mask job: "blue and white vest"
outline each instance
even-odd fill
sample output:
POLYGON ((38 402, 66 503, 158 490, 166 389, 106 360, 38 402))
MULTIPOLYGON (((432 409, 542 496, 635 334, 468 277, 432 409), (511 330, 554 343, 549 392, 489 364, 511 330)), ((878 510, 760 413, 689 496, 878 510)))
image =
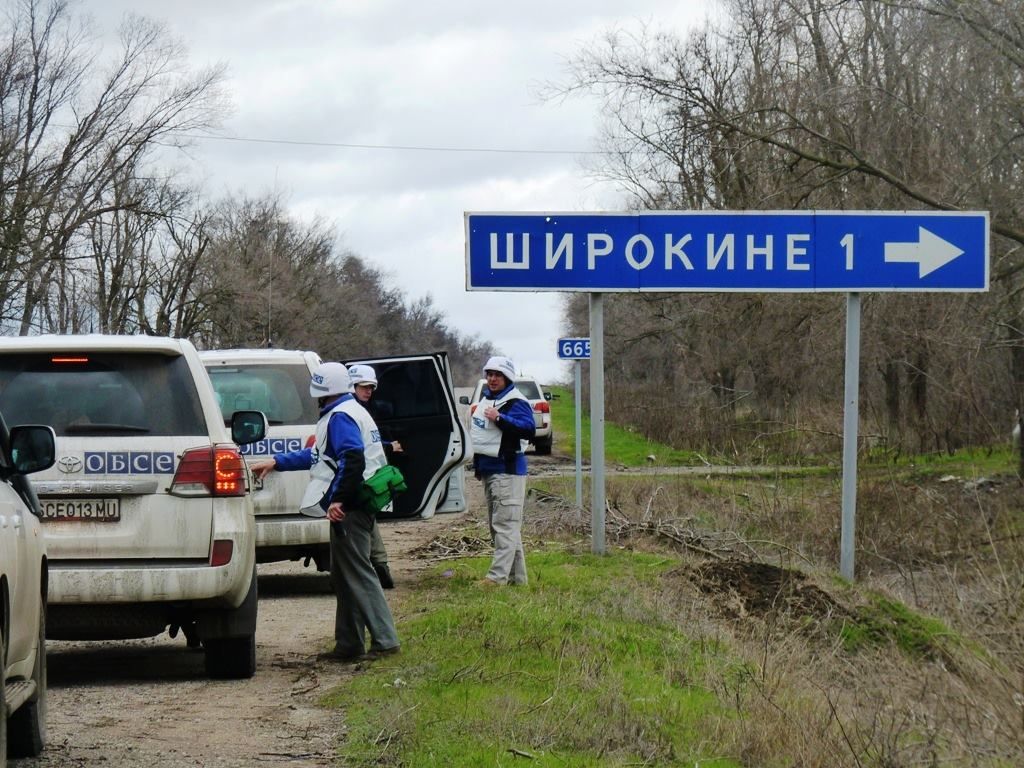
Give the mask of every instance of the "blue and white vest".
POLYGON ((328 425, 331 418, 337 412, 344 412, 353 419, 358 427, 364 445, 365 467, 363 473, 364 480, 370 477, 381 467, 387 463, 378 428, 367 410, 352 397, 338 404, 330 411, 322 415, 317 422, 310 475, 310 480, 300 504, 300 513, 314 517, 326 517, 326 511, 320 503, 334 479, 338 468, 337 462, 326 454, 328 435, 328 425))
MULTIPOLYGON (((482 414, 485 409, 492 406, 499 409, 507 403, 516 400, 528 400, 515 386, 509 390, 498 400, 489 399, 486 395, 490 392, 484 387, 484 394, 473 413, 470 434, 473 451, 482 455, 494 457, 498 457, 503 432, 494 421, 488 419, 482 414)), ((525 451, 529 441, 520 440, 520 451, 525 451)))

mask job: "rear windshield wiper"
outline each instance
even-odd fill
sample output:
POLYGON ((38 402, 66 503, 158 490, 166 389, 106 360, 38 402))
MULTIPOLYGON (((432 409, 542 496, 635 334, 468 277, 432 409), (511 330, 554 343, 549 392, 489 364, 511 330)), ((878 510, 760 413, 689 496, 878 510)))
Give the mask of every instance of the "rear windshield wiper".
POLYGON ((64 432, 70 434, 79 434, 105 432, 136 433, 147 433, 151 431, 148 427, 124 424, 106 423, 74 423, 66 426, 64 432))

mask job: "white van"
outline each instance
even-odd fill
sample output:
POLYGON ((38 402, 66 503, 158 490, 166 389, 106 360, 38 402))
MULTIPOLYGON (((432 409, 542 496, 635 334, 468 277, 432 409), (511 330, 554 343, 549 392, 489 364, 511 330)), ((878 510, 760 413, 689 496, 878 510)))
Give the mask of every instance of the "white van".
MULTIPOLYGON (((431 516, 436 512, 464 511, 462 463, 465 452, 465 435, 455 412, 447 354, 437 353, 358 361, 374 365, 379 380, 375 400, 387 404, 387 414, 378 424, 386 438, 399 439, 405 450, 391 460, 404 474, 410 490, 398 497, 392 508, 377 515, 381 519, 431 516)), ((310 374, 322 360, 312 351, 269 349, 204 350, 200 355, 218 396, 225 419, 237 408, 261 410, 268 416, 269 430, 266 438, 242 448, 244 456, 257 459, 310 446, 319 415, 315 400, 309 394, 310 374)), ((255 485, 253 493, 257 526, 256 555, 258 563, 302 559, 323 571, 329 568, 329 522, 301 515, 297 509, 309 478, 306 472, 273 472, 255 485)))
POLYGON ((57 465, 37 475, 36 487, 49 557, 49 607, 47 638, 80 640, 142 638, 182 630, 191 644, 204 646, 207 673, 214 677, 245 678, 254 674, 256 617, 255 526, 249 474, 238 445, 265 437, 266 417, 252 409, 236 413, 227 430, 209 378, 193 345, 186 340, 142 336, 48 336, 0 338, 0 409, 13 424, 49 424, 57 432, 57 465))

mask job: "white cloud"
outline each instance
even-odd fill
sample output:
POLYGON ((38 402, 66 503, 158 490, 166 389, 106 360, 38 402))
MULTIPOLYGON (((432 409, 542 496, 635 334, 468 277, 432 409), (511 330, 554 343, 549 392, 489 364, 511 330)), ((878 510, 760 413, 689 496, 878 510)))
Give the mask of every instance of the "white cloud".
MULTIPOLYGON (((234 110, 224 132, 238 137, 306 142, 464 148, 591 151, 599 119, 596 103, 586 99, 542 104, 537 95, 538 83, 564 78, 564 61, 608 28, 636 29, 640 23, 678 29, 697 20, 704 3, 673 0, 638 0, 625 8, 620 0, 567 0, 557 3, 528 0, 503 7, 450 1, 416 3, 387 0, 245 0, 94 0, 89 9, 108 32, 125 11, 161 20, 188 46, 194 66, 226 62, 234 110)), ((465 292, 463 212, 620 209, 614 189, 585 176, 579 155, 417 151, 203 140, 192 151, 196 171, 215 195, 228 190, 256 193, 283 189, 297 216, 319 216, 335 223, 347 247, 393 278, 410 300, 429 294, 453 330, 491 341, 522 369, 545 380, 569 377, 569 368, 557 360, 555 342, 561 334, 561 294, 465 292)))

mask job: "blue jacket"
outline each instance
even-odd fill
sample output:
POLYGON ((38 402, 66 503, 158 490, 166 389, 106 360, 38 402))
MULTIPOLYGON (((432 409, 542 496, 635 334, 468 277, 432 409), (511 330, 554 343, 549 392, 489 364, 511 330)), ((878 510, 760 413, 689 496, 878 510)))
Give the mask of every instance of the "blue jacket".
MULTIPOLYGON (((341 412, 332 415, 328 424, 327 447, 325 454, 338 463, 334 479, 324 497, 329 500, 349 500, 358 492, 365 466, 364 445, 358 425, 349 415, 341 412)), ((312 465, 313 448, 312 447, 274 455, 275 469, 282 471, 309 470, 312 465)), ((346 399, 353 399, 353 394, 344 394, 324 406, 320 411, 321 418, 346 399)))
MULTIPOLYGON (((536 430, 534 416, 528 401, 516 399, 510 402, 501 413, 502 418, 497 424, 503 434, 498 456, 494 457, 478 454, 474 455, 474 471, 477 476, 484 476, 496 474, 504 474, 527 475, 527 459, 520 448, 520 440, 533 438, 536 430)), ((485 392, 486 396, 498 399, 513 387, 514 383, 495 395, 485 392)))

